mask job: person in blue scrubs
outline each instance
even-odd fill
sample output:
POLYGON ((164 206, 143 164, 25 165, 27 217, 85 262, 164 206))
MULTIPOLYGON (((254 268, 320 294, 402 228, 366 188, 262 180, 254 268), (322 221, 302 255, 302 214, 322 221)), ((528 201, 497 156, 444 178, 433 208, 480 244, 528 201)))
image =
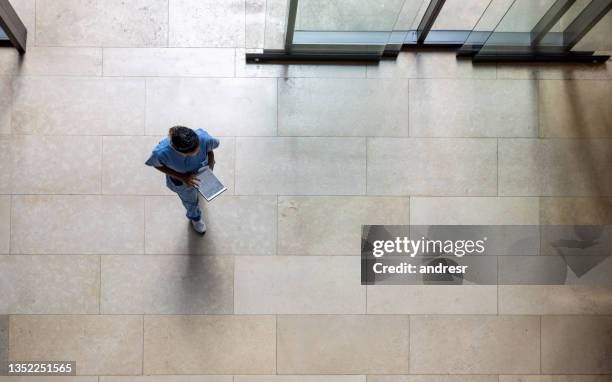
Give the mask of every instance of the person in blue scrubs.
POLYGON ((199 169, 207 165, 212 171, 215 163, 213 150, 219 146, 219 140, 211 136, 205 131, 201 129, 193 130, 183 126, 175 126, 170 129, 168 137, 164 138, 154 149, 145 164, 154 167, 166 175, 166 184, 168 188, 178 194, 186 210, 186 215, 195 231, 201 234, 206 233, 206 228, 199 205, 196 174, 199 169))

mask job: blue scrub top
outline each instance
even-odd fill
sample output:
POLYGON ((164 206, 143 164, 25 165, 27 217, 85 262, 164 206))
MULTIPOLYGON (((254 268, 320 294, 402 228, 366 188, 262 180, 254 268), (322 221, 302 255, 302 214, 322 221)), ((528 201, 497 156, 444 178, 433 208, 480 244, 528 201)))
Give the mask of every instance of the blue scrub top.
POLYGON ((190 156, 185 156, 180 154, 171 146, 171 142, 169 137, 164 138, 155 148, 152 152, 150 157, 145 163, 147 166, 158 167, 164 166, 180 173, 191 173, 195 172, 202 167, 208 165, 208 158, 207 153, 219 147, 219 140, 211 136, 202 129, 194 130, 199 137, 200 145, 200 150, 196 155, 190 156))

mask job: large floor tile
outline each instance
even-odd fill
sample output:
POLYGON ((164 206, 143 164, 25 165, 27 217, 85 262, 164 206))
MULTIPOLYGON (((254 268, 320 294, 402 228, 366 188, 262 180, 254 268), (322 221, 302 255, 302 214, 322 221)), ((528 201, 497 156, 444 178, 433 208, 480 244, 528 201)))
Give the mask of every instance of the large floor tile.
POLYGON ((352 79, 317 79, 279 79, 278 112, 279 135, 287 136, 408 136, 408 81, 404 80, 352 79))
POLYGON ((100 76, 102 73, 102 48, 77 48, 55 47, 40 47, 28 46, 27 54, 23 55, 19 64, 17 65, 16 74, 23 76, 42 76, 46 75, 57 76, 100 76))
POLYGON ((276 248, 276 197, 236 197, 229 195, 222 195, 210 203, 200 200, 204 220, 209 228, 205 236, 196 235, 185 216, 185 210, 177 196, 157 197, 147 197, 145 202, 146 216, 146 252, 155 254, 191 254, 268 255, 275 254, 276 248))
POLYGON ((536 83, 528 81, 480 80, 410 80, 410 136, 421 137, 538 137, 537 87, 536 83))
POLYGON ((409 362, 409 318, 402 316, 376 316, 349 315, 345 316, 278 316, 278 374, 408 374, 409 362))
POLYGON ((456 374, 537 373, 540 369, 539 355, 540 343, 539 339, 540 329, 540 321, 538 317, 522 316, 455 317, 441 316, 412 316, 411 321, 411 372, 418 374, 456 374))
POLYGON ((326 197, 279 197, 278 226, 278 254, 299 255, 357 255, 361 253, 361 225, 409 225, 409 198, 377 197, 326 197))
POLYGON ((169 42, 170 46, 183 47, 245 47, 245 0, 227 0, 222 2, 211 0, 170 0, 170 16, 169 21, 170 25, 169 42))
POLYGON ((612 314, 612 286, 594 285, 499 285, 499 314, 522 314, 545 315, 568 314, 612 314))
POLYGON ((99 277, 100 269, 99 258, 92 256, 58 256, 52 255, 30 256, 0 256, 0 288, 3 292, 3 296, 0 300, 0 313, 13 314, 94 314, 98 313, 99 305, 98 301, 100 281, 99 277))
POLYGON ((437 196, 489 196, 497 194, 497 148, 496 141, 492 139, 427 139, 369 138, 368 143, 368 187, 368 195, 414 195, 437 196))
POLYGON ((12 76, 17 74, 20 59, 20 55, 17 50, 9 46, 5 47, 0 47, 0 76, 12 76))
POLYGON ((497 314, 497 287, 493 285, 464 285, 458 286, 436 285, 375 285, 367 287, 367 314, 497 314))
POLYGON ((144 224, 144 204, 142 198, 122 196, 39 196, 16 196, 12 199, 11 234, 11 253, 36 254, 135 254, 143 252, 144 224), (43 222, 37 225, 32 222, 43 222))
POLYGON ((88 1, 70 0, 38 0, 36 6, 36 43, 40 46, 110 46, 149 47, 166 46, 168 39, 168 0, 134 0, 130 1, 116 0, 92 0, 88 1))
POLYGON ((13 92, 12 88, 11 77, 0 77, 0 135, 9 134, 11 133, 11 113, 13 92))
POLYGON ((145 316, 144 359, 144 374, 150 374, 274 374, 276 370, 276 320, 274 316, 145 316))
POLYGON ((213 135, 230 136, 238 136, 275 135, 277 110, 276 99, 276 79, 228 79, 163 78, 163 79, 147 79, 147 134, 165 135, 170 127, 179 124, 207 130, 213 135))
POLYGON ((417 225, 539 225, 539 198, 491 197, 415 197, 410 199, 410 224, 417 225))
POLYGON ((101 272, 101 312, 106 314, 233 314, 233 277, 234 267, 233 258, 212 256, 103 256, 101 272))
POLYGON ((269 138, 236 138, 236 194, 327 195, 359 195, 365 193, 366 147, 364 138, 292 138, 273 137, 269 138))
POLYGON ((101 190, 102 137, 89 136, 52 136, 22 135, 13 137, 11 141, 12 157, 12 176, 11 183, 13 194, 98 194, 101 190))
MULTIPOLYGON (((131 137, 104 137, 103 144, 102 187, 102 193, 107 194, 161 195, 175 195, 166 186, 165 176, 155 169, 144 164, 152 151, 163 137, 159 136, 151 137, 129 136, 131 137)), ((220 138, 221 144, 215 151, 215 174, 228 189, 227 193, 233 193, 234 173, 234 138, 220 138)))
POLYGON ((138 135, 144 133, 145 82, 141 79, 110 79, 78 77, 22 77, 15 80, 15 95, 13 113, 13 132, 21 134, 70 135, 138 135))
POLYGON ((607 80, 612 79, 612 62, 609 61, 601 64, 583 63, 557 63, 553 62, 547 63, 497 63, 497 79, 532 79, 555 80, 607 80))
MULTIPOLYGON (((236 51, 236 77, 268 77, 289 78, 293 77, 304 78, 365 78, 366 74, 366 66, 363 64, 309 64, 305 63, 291 64, 284 64, 264 63, 260 64, 254 63, 247 63, 245 55, 247 50, 238 48, 236 51)), ((249 2, 262 1, 260 0, 252 0, 249 2)))
POLYGON ((10 225, 11 203, 11 197, 7 195, 1 195, 0 198, 0 254, 8 254, 10 246, 10 225))
POLYGON ((400 376, 368 376, 367 382, 498 382, 498 376, 494 375, 404 375, 400 376))
POLYGON ((366 312, 366 288, 360 285, 360 259, 356 257, 288 256, 243 256, 236 258, 235 279, 235 309, 237 314, 359 314, 366 312))
POLYGON ((500 139, 499 144, 499 194, 506 196, 581 196, 612 195, 612 177, 609 170, 609 164, 612 160, 612 140, 528 139, 500 139))
POLYGON ((558 225, 601 225, 612 224, 612 198, 596 198, 582 197, 578 198, 568 197, 542 197, 540 201, 541 224, 558 225))
POLYGON ((205 49, 182 48, 106 48, 104 52, 104 76, 190 76, 213 77, 234 77, 234 59, 235 53, 234 49, 209 48, 205 49))
POLYGON ((141 374, 142 368, 143 318, 139 316, 108 316, 78 315, 64 316, 60 315, 46 316, 42 315, 24 316, 15 315, 10 317, 10 359, 19 360, 67 360, 76 361, 78 375, 128 375, 141 374))
POLYGON ((612 348, 612 316, 602 316, 598 317, 588 316, 542 316, 542 374, 612 374, 612 359, 609 354, 612 348))
POLYGON ((339 376, 328 375, 308 376, 293 376, 271 375, 264 376, 234 376, 234 382, 366 382, 366 376, 349 375, 339 376))
POLYGON ((144 164, 153 150, 162 138, 161 136, 128 136, 124 137, 112 136, 104 136, 103 140, 102 173, 102 193, 107 194, 161 195, 170 195, 174 193, 166 187, 165 176, 153 168, 144 164))
POLYGON ((612 97, 612 81, 582 81, 578 80, 566 81, 545 80, 540 82, 540 114, 541 132, 544 137, 612 137, 612 110, 608 102, 612 97))
POLYGON ((381 60, 378 64, 368 65, 367 70, 367 78, 443 78, 456 79, 461 78, 492 79, 496 79, 496 68, 495 64, 475 64, 471 60, 457 59, 456 52, 420 52, 402 51, 396 59, 386 60, 381 60))

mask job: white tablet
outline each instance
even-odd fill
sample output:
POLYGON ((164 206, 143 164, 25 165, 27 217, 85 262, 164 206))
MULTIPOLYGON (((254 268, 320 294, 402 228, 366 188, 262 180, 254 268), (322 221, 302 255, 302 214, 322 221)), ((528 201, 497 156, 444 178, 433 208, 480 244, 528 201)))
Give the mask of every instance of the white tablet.
POLYGON ((222 193, 228 189, 219 181, 219 180, 214 174, 207 165, 200 170, 198 172, 197 178, 199 182, 198 190, 207 201, 211 201, 222 193))

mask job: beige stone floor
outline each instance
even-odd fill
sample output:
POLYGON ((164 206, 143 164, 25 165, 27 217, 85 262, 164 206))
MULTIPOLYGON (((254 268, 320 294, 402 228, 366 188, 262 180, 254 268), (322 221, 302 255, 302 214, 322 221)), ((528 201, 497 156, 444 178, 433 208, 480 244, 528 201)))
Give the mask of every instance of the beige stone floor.
MULTIPOLYGON (((359 256, 360 224, 535 224, 610 223, 612 219, 612 66, 474 65, 445 52, 402 53, 397 60, 374 65, 245 65, 245 49, 259 46, 262 37, 264 0, 13 0, 30 33, 28 54, 20 60, 11 48, 0 51, 0 360, 77 360, 79 377, 55 380, 75 382, 524 382, 599 382, 612 380, 612 364, 612 288, 588 286, 360 286, 359 256), (161 176, 142 164, 150 150, 172 124, 200 127, 221 138, 217 169, 230 191, 204 208, 209 231, 203 239, 191 234, 178 199, 166 190, 161 176)), ((38 380, 0 377, 0 382, 38 380)))

